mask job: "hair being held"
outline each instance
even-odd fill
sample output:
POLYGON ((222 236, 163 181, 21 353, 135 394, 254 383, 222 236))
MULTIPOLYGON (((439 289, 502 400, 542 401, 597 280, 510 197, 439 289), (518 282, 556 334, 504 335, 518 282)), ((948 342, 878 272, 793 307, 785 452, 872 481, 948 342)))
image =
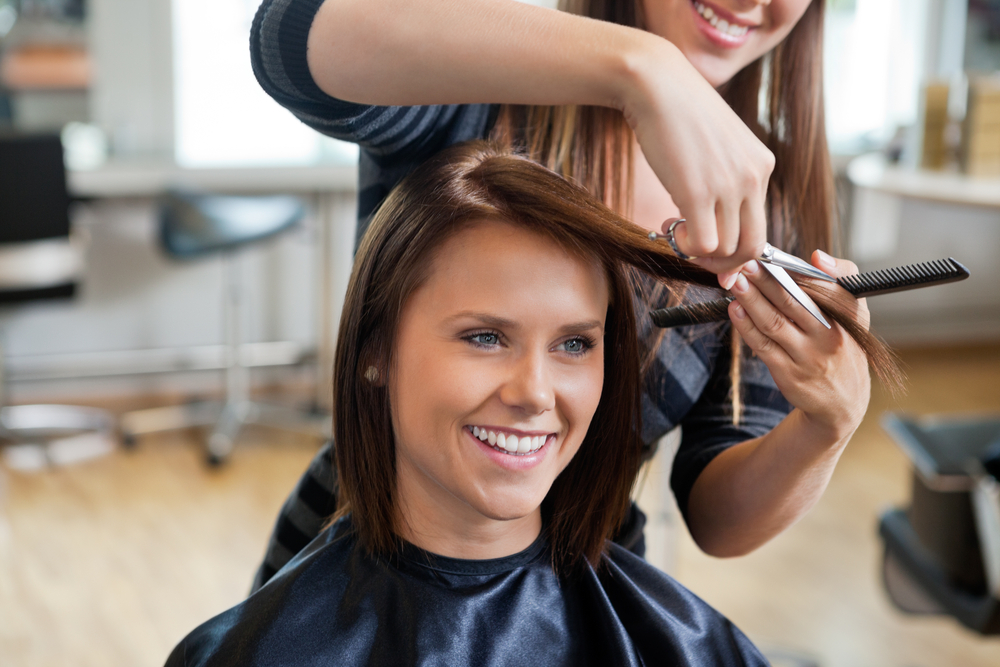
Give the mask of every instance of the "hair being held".
MULTIPOLYGON (((442 152, 402 181, 379 209, 358 251, 342 315, 335 362, 334 421, 340 504, 336 517, 350 513, 361 544, 373 554, 392 555, 400 545, 396 500, 395 439, 387 377, 392 373, 396 331, 406 300, 426 277, 433 253, 447 238, 478 220, 501 220, 546 236, 568 252, 603 268, 608 280, 609 305, 605 325, 604 386, 598 406, 578 453, 553 483, 542 505, 543 524, 557 570, 569 572, 586 560, 597 567, 606 544, 623 519, 641 463, 640 392, 643 349, 638 336, 634 300, 638 286, 635 271, 666 283, 667 289, 681 293, 688 283, 717 289, 716 276, 672 255, 664 243, 650 240, 645 232, 608 208, 583 189, 526 158, 482 141, 459 145, 442 152)), ((801 279, 802 288, 860 344, 877 376, 888 384, 898 383, 899 374, 888 349, 853 318, 853 296, 843 290, 801 279)))

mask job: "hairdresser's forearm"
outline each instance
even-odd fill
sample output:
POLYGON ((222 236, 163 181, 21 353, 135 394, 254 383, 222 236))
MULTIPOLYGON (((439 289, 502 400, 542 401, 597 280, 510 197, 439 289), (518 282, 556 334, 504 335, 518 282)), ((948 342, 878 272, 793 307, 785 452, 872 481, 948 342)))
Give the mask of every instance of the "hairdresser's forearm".
POLYGON ((717 456, 698 477, 689 497, 688 523, 693 537, 703 551, 713 556, 728 557, 744 555, 761 546, 793 524, 814 506, 826 488, 837 462, 854 431, 837 433, 814 424, 801 410, 796 409, 767 435, 733 446, 717 456))
POLYGON ((366 104, 401 105, 458 103, 581 104, 625 108, 633 97, 641 96, 645 84, 640 82, 657 61, 661 69, 672 62, 687 65, 679 51, 665 40, 643 31, 505 0, 326 0, 315 17, 308 39, 308 63, 314 79, 322 90, 339 99, 366 104))

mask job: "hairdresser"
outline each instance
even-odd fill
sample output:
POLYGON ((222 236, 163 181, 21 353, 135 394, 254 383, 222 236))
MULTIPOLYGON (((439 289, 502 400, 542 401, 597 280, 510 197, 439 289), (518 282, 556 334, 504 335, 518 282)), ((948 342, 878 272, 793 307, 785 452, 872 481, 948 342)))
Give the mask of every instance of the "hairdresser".
MULTIPOLYGON (((685 217, 673 230, 678 249, 715 274, 737 299, 730 309, 731 325, 670 331, 662 338, 644 383, 643 437, 649 444, 679 424, 683 440, 674 460, 671 484, 692 535, 704 552, 721 557, 750 553, 799 519, 822 495, 837 461, 867 409, 870 387, 865 357, 843 329, 810 327, 778 284, 752 261, 767 240, 838 276, 855 270, 853 264, 827 256, 833 234, 833 181, 824 131, 821 64, 823 0, 571 0, 559 12, 505 0, 264 0, 254 23, 250 45, 255 73, 264 89, 310 127, 360 145, 359 233, 390 188, 417 165, 444 147, 467 139, 489 137, 518 145, 533 158, 575 179, 642 227, 661 232, 664 219, 685 217), (743 364, 731 364, 731 327, 744 342, 743 364), (734 377, 739 384, 738 401, 731 390, 734 377)), ((324 517, 334 510, 330 452, 324 447, 284 507, 256 583, 260 585, 319 531, 324 517)), ((635 511, 618 540, 640 552, 642 519, 635 511)))

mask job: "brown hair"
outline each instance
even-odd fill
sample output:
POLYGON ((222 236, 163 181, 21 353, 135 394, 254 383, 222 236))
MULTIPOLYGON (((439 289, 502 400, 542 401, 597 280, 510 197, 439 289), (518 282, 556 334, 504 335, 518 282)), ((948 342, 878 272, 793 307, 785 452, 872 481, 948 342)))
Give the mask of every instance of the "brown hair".
MULTIPOLYGON (((722 97, 776 157, 768 188, 769 240, 777 247, 796 253, 816 248, 831 251, 835 216, 833 175, 825 132, 822 69, 824 0, 813 0, 789 35, 770 53, 748 65, 719 89, 722 97)), ((605 204, 628 218, 631 211, 630 192, 632 156, 632 132, 621 112, 611 108, 583 106, 502 106, 491 138, 505 145, 514 145, 545 166, 581 184, 605 204)), ((641 0, 559 0, 562 11, 645 30, 641 0)))
MULTIPOLYGON (((405 301, 426 276, 429 255, 453 234, 480 219, 504 220, 547 236, 566 249, 603 265, 608 280, 610 300, 605 327, 605 378, 601 399, 579 452, 553 484, 541 507, 556 569, 569 571, 585 559, 597 566, 607 540, 622 521, 640 464, 640 353, 634 308, 635 293, 627 272, 636 270, 671 283, 717 286, 715 275, 674 257, 662 242, 651 241, 644 231, 594 199, 587 191, 528 159, 479 140, 449 148, 409 175, 392 191, 375 216, 357 254, 342 315, 335 359, 334 428, 340 496, 337 517, 350 513, 361 544, 375 554, 392 554, 400 544, 394 527, 396 494, 395 442, 385 373, 392 367, 397 326, 405 301)), ((883 347, 853 320, 848 301, 841 302, 807 283, 802 287, 861 343, 878 370, 890 367, 883 347)))
MULTIPOLYGON (((786 38, 769 53, 740 71, 718 91, 729 105, 775 156, 775 166, 769 181, 766 207, 768 220, 767 238, 777 247, 797 255, 816 248, 836 252, 834 233, 836 218, 834 180, 825 131, 822 67, 824 0, 814 0, 786 38)), ((605 204, 627 218, 631 216, 633 134, 622 113, 614 109, 588 106, 534 106, 502 105, 491 138, 507 146, 517 146, 539 163, 581 184, 605 204)), ((559 9, 578 15, 645 30, 642 0, 560 0, 559 9)), ((731 364, 733 423, 739 423, 742 407, 740 392, 742 341, 734 332, 731 337, 732 360, 731 364)), ((651 304, 665 305, 672 295, 668 290, 642 288, 651 304)), ((644 341, 646 364, 652 360, 663 337, 656 331, 650 340, 644 341)))

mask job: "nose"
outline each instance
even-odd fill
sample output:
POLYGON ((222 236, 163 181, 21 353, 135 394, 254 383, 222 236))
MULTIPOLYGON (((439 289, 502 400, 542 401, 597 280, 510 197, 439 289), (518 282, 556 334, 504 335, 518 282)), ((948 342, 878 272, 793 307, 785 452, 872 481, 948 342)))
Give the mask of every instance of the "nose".
POLYGON ((518 409, 527 415, 536 415, 555 408, 555 390, 549 370, 546 363, 546 352, 540 351, 523 354, 511 368, 510 375, 501 389, 500 398, 503 404, 509 407, 518 409))

